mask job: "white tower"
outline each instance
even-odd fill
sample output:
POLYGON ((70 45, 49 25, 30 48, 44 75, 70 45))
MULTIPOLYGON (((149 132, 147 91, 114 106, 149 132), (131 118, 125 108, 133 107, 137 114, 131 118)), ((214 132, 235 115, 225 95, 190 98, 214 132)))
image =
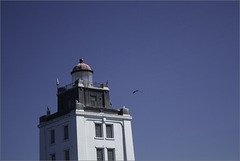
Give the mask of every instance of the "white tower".
POLYGON ((40 123, 38 126, 40 130, 40 160, 107 160, 135 160, 131 126, 131 117, 128 109, 124 107, 120 109, 112 109, 109 97, 109 91, 108 84, 93 84, 92 76, 93 72, 89 66, 83 63, 83 59, 81 59, 79 64, 73 68, 72 74, 72 83, 64 87, 58 88, 58 111, 52 115, 48 110, 47 115, 40 117, 40 123))

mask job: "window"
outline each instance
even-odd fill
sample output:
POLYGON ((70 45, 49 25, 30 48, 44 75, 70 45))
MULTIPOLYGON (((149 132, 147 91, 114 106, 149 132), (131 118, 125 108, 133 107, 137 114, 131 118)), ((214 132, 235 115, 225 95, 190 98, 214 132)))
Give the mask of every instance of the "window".
POLYGON ((96 137, 102 137, 102 125, 101 124, 97 124, 96 122, 95 127, 96 137))
POLYGON ((103 149, 101 148, 97 148, 97 161, 103 161, 103 149))
POLYGON ((68 125, 67 125, 65 126, 64 127, 64 140, 69 139, 68 125))
POLYGON ((49 155, 51 156, 51 160, 54 161, 52 160, 56 160, 56 155, 54 154, 49 155))
POLYGON ((65 155, 65 160, 67 160, 65 161, 70 160, 69 150, 65 150, 67 151, 64 151, 65 155))
POLYGON ((108 161, 114 161, 115 158, 114 149, 107 149, 108 157, 108 161))
POLYGON ((51 144, 55 143, 55 130, 51 130, 50 133, 50 142, 51 144))
POLYGON ((92 101, 96 101, 97 99, 97 97, 96 96, 92 96, 91 94, 90 99, 92 101))
POLYGON ((90 98, 91 106, 96 106, 97 97, 95 96, 90 95, 90 98))
POLYGON ((113 125, 111 125, 107 124, 106 127, 106 132, 107 138, 113 138, 113 125))

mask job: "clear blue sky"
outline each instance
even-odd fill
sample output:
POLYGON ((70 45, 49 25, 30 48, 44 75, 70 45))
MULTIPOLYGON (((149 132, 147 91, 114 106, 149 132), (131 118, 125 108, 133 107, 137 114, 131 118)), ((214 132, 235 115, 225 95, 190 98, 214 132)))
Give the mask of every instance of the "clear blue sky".
POLYGON ((132 126, 136 160, 239 160, 239 54, 239 2, 160 2, 1 2, 1 133, 2 159, 38 160, 39 156, 39 134, 37 126, 39 122, 39 117, 45 114, 47 105, 54 112, 56 112, 56 88, 55 81, 58 76, 61 87, 71 82, 70 72, 82 56, 86 62, 94 71, 94 81, 103 82, 109 81, 110 97, 114 108, 120 108, 125 105, 129 109, 133 117, 132 126), (144 93, 131 94, 134 89, 143 89, 144 93))

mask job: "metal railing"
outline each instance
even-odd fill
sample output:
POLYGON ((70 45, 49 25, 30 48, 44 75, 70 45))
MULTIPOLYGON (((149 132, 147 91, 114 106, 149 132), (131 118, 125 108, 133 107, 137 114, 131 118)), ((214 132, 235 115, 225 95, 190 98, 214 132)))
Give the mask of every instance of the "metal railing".
POLYGON ((102 83, 94 82, 93 85, 94 87, 103 88, 103 84, 102 83))
POLYGON ((87 87, 94 87, 101 88, 108 87, 108 83, 104 84, 105 83, 92 82, 84 80, 80 80, 80 79, 78 80, 73 83, 68 84, 62 87, 60 87, 58 88, 58 92, 62 93, 63 92, 70 89, 75 87, 79 85, 77 84, 82 84, 87 87))
POLYGON ((68 84, 63 87, 60 88, 65 88, 66 90, 69 89, 73 88, 75 85, 75 83, 72 83, 68 84))

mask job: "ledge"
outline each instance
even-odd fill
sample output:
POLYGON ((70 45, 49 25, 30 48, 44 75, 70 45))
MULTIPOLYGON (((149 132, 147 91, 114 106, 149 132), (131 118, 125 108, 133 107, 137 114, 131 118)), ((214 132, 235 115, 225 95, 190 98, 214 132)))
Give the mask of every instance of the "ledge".
POLYGON ((64 110, 64 111, 54 113, 50 115, 44 115, 39 118, 39 122, 41 123, 43 122, 47 122, 56 118, 58 118, 67 114, 71 112, 72 111, 76 111, 76 114, 84 115, 101 116, 99 115, 103 116, 103 115, 105 116, 117 118, 122 118, 129 119, 131 120, 132 118, 129 113, 129 109, 128 109, 124 107, 120 109, 105 108, 89 107, 90 106, 86 107, 80 106, 78 107, 76 103, 76 106, 72 108, 64 110))
POLYGON ((114 140, 116 139, 114 138, 105 138, 105 140, 115 141, 114 140))
POLYGON ((94 137, 95 140, 104 140, 104 138, 102 137, 94 137))

